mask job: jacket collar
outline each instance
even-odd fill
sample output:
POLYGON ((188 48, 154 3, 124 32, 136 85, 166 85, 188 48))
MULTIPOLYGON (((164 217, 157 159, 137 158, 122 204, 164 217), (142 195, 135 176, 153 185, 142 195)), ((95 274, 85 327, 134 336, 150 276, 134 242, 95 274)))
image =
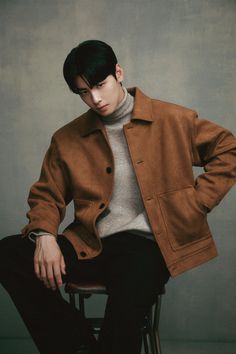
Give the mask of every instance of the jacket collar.
MULTIPOLYGON (((152 110, 151 99, 143 93, 140 89, 136 87, 132 87, 127 89, 130 94, 134 97, 134 108, 133 108, 131 120, 142 120, 146 121, 151 122, 153 121, 152 116, 152 110)), ((96 130, 100 129, 101 130, 105 128, 102 122, 99 117, 93 110, 89 109, 84 116, 83 123, 80 127, 80 135, 85 136, 91 133, 96 130)))

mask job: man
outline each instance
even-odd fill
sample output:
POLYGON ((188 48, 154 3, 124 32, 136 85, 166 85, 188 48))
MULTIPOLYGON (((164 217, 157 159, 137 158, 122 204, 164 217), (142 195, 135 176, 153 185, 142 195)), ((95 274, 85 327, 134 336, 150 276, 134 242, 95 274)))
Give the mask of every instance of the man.
POLYGON ((64 77, 71 91, 79 95, 90 108, 86 113, 64 126, 54 134, 49 148, 44 159, 39 180, 32 186, 28 200, 31 209, 27 214, 29 222, 22 231, 22 235, 11 236, 2 240, 0 249, 2 262, 0 273, 1 282, 11 296, 40 352, 45 354, 76 353, 85 343, 89 353, 110 354, 138 354, 141 350, 141 328, 145 314, 155 301, 155 296, 168 279, 212 259, 218 254, 207 222, 207 213, 216 206, 236 181, 236 140, 232 133, 210 121, 198 119, 196 112, 187 108, 149 98, 137 88, 127 89, 122 86, 124 74, 111 47, 104 42, 92 40, 83 42, 69 53, 64 64, 64 77), (98 341, 91 335, 79 312, 74 311, 61 296, 58 288, 67 280, 100 280, 106 284, 109 294, 106 306, 104 324, 98 341), (58 228, 64 217, 66 207, 72 200, 74 204, 76 219, 58 236, 58 228), (194 179, 192 167, 204 166, 206 172, 194 179))

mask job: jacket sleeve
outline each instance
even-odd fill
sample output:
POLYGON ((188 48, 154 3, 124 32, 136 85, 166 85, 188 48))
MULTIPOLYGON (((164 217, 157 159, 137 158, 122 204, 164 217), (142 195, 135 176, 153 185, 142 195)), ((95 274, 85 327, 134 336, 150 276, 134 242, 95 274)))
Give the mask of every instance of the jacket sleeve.
POLYGON ((64 219, 66 206, 72 199, 67 175, 62 161, 59 156, 56 142, 54 138, 52 138, 50 146, 45 155, 39 179, 31 188, 28 198, 28 203, 31 209, 27 212, 27 216, 30 222, 21 230, 24 237, 26 236, 31 232, 38 229, 42 230, 57 236, 58 232, 58 228, 63 219, 64 219))
POLYGON ((196 114, 194 121, 193 147, 194 163, 195 166, 200 166, 204 168, 205 173, 199 175, 196 179, 195 186, 200 203, 205 207, 207 212, 208 212, 218 205, 222 199, 234 184, 236 181, 236 138, 230 131, 214 123, 204 119, 198 119, 196 114))

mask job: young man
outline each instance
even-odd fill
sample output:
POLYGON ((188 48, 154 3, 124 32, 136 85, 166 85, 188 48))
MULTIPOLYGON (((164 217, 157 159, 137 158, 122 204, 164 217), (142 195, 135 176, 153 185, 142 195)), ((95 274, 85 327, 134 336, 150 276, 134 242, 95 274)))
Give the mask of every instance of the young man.
POLYGON ((64 77, 71 91, 79 95, 90 108, 87 112, 60 129, 54 134, 44 160, 39 180, 30 189, 29 200, 30 210, 27 215, 30 222, 24 228, 21 235, 10 236, 1 241, 1 259, 0 280, 11 296, 40 352, 45 354, 76 353, 82 344, 87 344, 88 353, 111 354, 138 354, 141 350, 141 328, 145 314, 155 301, 155 296, 168 279, 212 259, 218 254, 207 222, 207 213, 216 206, 236 181, 236 140, 232 133, 210 121, 198 119, 196 112, 191 109, 149 98, 137 88, 127 89, 122 86, 124 74, 111 47, 104 42, 93 40, 82 43, 71 51, 64 64, 64 77), (86 324, 61 296, 58 288, 67 280, 100 280, 106 284, 109 294, 106 306, 104 324, 97 343, 90 333, 86 324), (66 204, 74 202, 75 220, 58 236, 58 228, 65 214, 66 204), (192 166, 203 166, 206 171, 194 180, 192 166))

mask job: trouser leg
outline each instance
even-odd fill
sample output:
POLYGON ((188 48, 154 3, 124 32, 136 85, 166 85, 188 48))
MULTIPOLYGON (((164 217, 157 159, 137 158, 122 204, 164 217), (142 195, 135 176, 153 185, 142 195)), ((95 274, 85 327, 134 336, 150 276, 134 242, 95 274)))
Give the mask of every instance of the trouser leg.
MULTIPOLYGON (((35 276, 33 261, 35 244, 26 238, 23 238, 19 235, 7 237, 0 241, 0 257, 1 261, 0 272, 0 281, 10 295, 29 331, 40 353, 47 354, 67 354, 74 353, 75 349, 79 344, 88 340, 89 336, 86 323, 84 323, 79 311, 72 308, 63 298, 59 290, 54 291, 45 287, 45 285, 35 276)), ((62 235, 58 240, 59 245, 64 256, 67 269, 67 278, 75 276, 78 262, 77 258, 72 246, 62 235)))
POLYGON ((141 351, 141 344, 142 340, 141 329, 144 322, 145 315, 154 303, 159 289, 169 280, 169 273, 159 249, 156 243, 138 236, 127 233, 120 233, 103 240, 104 253, 109 253, 107 260, 106 280, 109 293, 106 308, 103 328, 99 338, 100 354, 139 354, 141 351))
MULTIPOLYGON (((67 269, 67 280, 101 280, 106 282, 109 292, 105 315, 104 325, 99 340, 101 354, 140 354, 141 340, 141 334, 140 330, 146 312, 154 302, 156 293, 161 286, 168 280, 169 274, 157 245, 153 242, 128 233, 118 233, 103 240, 103 252, 93 260, 79 261, 70 243, 63 237, 58 237, 58 242, 64 256, 67 269)), ((48 289, 35 276, 33 266, 34 244, 26 238, 22 239, 18 234, 4 239, 0 241, 0 280, 11 296, 40 352, 44 354, 68 354, 73 353, 76 346, 87 336, 86 325, 82 320, 79 312, 71 308, 67 302, 63 299, 59 291, 48 289)))

